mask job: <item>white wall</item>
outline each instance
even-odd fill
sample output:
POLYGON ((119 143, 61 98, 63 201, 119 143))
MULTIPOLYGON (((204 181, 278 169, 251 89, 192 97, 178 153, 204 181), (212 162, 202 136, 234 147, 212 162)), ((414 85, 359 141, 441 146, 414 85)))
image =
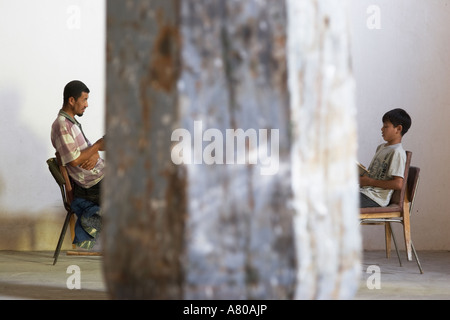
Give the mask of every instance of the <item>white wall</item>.
MULTIPOLYGON (((74 79, 81 79, 91 88, 90 107, 81 120, 88 137, 94 141, 104 134, 105 84, 105 0, 0 0, 0 111, 0 249, 53 249, 64 214, 56 185, 49 174, 45 161, 55 154, 50 142, 50 127, 62 103, 62 91, 65 84, 74 79)), ((362 163, 368 164, 377 145, 383 142, 380 135, 381 117, 384 112, 395 107, 405 108, 413 118, 413 126, 404 139, 404 148, 413 151, 412 164, 421 168, 421 182, 412 222, 413 241, 418 249, 450 249, 450 239, 447 235, 450 219, 446 206, 450 191, 450 171, 447 167, 450 151, 450 145, 447 141, 450 130, 447 122, 450 117, 450 0, 351 0, 351 13, 353 38, 354 68, 357 86, 359 141, 358 155, 362 163), (366 12, 371 5, 379 6, 379 29, 368 29, 367 20, 377 26, 377 20, 371 20, 375 11, 366 12)), ((368 249, 382 249, 384 244, 382 227, 363 226, 364 247, 368 249)))
MULTIPOLYGON (((400 107, 408 111, 413 121, 412 127, 403 140, 404 148, 413 152, 412 165, 421 167, 421 179, 412 220, 412 234, 414 243, 417 249, 450 250, 450 237, 447 236, 450 225, 450 217, 447 207, 450 191, 450 171, 447 167, 450 156, 450 144, 448 143, 450 110, 450 1, 446 0, 368 0, 352 0, 352 30, 354 34, 353 49, 353 58, 357 89, 358 122, 359 132, 359 148, 358 155, 362 163, 368 165, 377 145, 383 142, 380 134, 382 114, 390 109, 400 107), (379 8, 379 24, 371 18, 376 18, 377 12, 379 8), (381 29, 370 29, 372 25, 381 29), (375 10, 370 5, 376 5, 375 10)), ((382 249, 384 245, 383 226, 363 226, 364 247, 368 249, 382 249)), ((401 238, 400 229, 396 228, 397 240, 401 238)))
POLYGON ((13 249, 19 247, 41 248, 47 246, 38 244, 40 238, 36 235, 43 228, 36 226, 43 216, 48 216, 52 224, 51 216, 56 211, 64 215, 58 188, 47 168, 46 160, 55 155, 50 140, 50 127, 62 105, 62 92, 66 83, 75 79, 83 80, 91 90, 89 102, 90 106, 81 121, 86 134, 93 142, 104 134, 105 44, 105 0, 14 0, 0 0, 0 111, 0 248, 13 249), (34 235, 22 237, 16 234, 26 232, 34 235))

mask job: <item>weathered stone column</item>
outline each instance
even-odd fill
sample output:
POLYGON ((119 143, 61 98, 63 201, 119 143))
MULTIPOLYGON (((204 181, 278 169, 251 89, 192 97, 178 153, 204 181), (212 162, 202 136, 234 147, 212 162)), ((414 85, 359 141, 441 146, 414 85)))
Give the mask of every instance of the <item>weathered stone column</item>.
POLYGON ((249 163, 254 156, 255 164, 238 164, 246 155, 239 155, 237 148, 235 157, 229 160, 224 147, 223 159, 219 159, 224 165, 188 165, 188 214, 186 240, 186 268, 187 272, 185 297, 190 298, 281 299, 293 298, 295 283, 295 257, 292 224, 290 173, 290 146, 289 103, 287 86, 286 41, 286 9, 284 1, 193 1, 182 1, 182 12, 183 66, 180 81, 180 106, 182 126, 193 132, 193 122, 201 120, 204 128, 215 128, 221 132, 228 147, 234 142, 227 134, 227 130, 242 130, 249 135, 253 133, 258 136, 258 141, 249 138, 245 148, 249 163), (273 156, 271 165, 265 165, 260 153, 273 156), (267 134, 268 144, 261 140, 261 134, 267 134))
POLYGON ((357 177, 355 168, 356 158, 356 112, 350 52, 350 39, 347 12, 348 1, 318 0, 288 0, 288 49, 289 83, 293 129, 292 140, 292 180, 295 213, 294 220, 298 265, 296 297, 310 299, 351 298, 357 289, 360 272, 360 255, 361 243, 358 218, 359 212, 357 177))
POLYGON ((184 299, 281 299, 304 298, 351 298, 359 281, 359 233, 357 217, 355 146, 353 90, 348 48, 348 34, 344 8, 327 1, 297 0, 290 1, 254 0, 195 0, 169 1, 109 0, 108 6, 107 129, 107 173, 104 196, 105 278, 113 298, 184 299), (334 8, 329 13, 323 3, 334 8))
POLYGON ((179 108, 177 83, 180 72, 180 55, 179 6, 178 1, 155 0, 149 1, 131 1, 116 0, 107 2, 107 109, 106 113, 107 177, 104 182, 104 260, 106 281, 113 298, 179 299, 183 296, 184 270, 181 258, 185 250, 185 223, 187 216, 187 175, 184 167, 173 165, 170 154, 171 134, 178 120, 179 108))

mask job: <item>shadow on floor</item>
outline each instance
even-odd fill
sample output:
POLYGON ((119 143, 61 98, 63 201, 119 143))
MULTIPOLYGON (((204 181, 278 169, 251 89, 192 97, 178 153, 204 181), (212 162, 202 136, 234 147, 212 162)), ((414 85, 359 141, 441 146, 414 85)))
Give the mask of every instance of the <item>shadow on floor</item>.
POLYGON ((71 290, 61 287, 55 287, 43 285, 34 285, 14 283, 4 283, 0 282, 0 299, 6 300, 10 299, 41 300, 108 300, 108 295, 106 292, 86 289, 75 289, 71 290))

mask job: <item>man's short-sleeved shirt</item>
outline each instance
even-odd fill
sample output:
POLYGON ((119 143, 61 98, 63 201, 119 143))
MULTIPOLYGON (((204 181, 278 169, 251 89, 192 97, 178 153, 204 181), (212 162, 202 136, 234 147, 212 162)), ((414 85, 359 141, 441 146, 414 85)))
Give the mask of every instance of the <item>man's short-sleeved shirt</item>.
MULTIPOLYGON (((403 148, 401 143, 392 145, 383 144, 379 146, 368 168, 369 172, 369 177, 378 180, 392 180, 395 176, 404 178, 404 173, 406 162, 406 153, 403 148)), ((388 206, 394 190, 370 186, 365 186, 360 188, 360 192, 366 195, 381 206, 388 206)))
POLYGON ((86 170, 79 167, 74 167, 67 164, 77 159, 80 155, 82 150, 86 149, 92 145, 89 140, 85 137, 79 122, 61 110, 58 115, 52 126, 51 135, 51 140, 54 147, 61 157, 62 164, 66 166, 69 174, 74 181, 79 185, 85 188, 89 188, 95 185, 103 179, 104 175, 104 170, 105 164, 103 159, 99 158, 95 167, 91 170, 86 170))

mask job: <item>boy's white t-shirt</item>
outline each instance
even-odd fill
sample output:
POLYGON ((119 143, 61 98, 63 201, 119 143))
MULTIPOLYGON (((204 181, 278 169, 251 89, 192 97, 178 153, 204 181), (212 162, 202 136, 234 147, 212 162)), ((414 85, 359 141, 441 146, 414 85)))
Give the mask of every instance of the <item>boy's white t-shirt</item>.
MULTIPOLYGON (((369 172, 369 177, 378 180, 391 180, 396 176, 404 178, 404 173, 406 162, 406 153, 403 148, 401 143, 392 145, 383 144, 378 146, 375 154, 368 168, 369 172)), ((381 206, 387 206, 389 203, 394 190, 370 186, 360 187, 360 192, 364 194, 376 202, 381 206)))

